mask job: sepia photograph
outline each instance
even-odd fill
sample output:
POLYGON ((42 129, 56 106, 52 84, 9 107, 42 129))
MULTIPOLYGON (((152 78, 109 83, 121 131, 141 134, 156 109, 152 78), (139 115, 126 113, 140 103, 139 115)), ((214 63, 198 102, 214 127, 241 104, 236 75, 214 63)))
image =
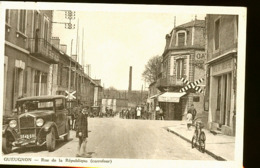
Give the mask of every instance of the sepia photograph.
POLYGON ((1 135, 2 147, 1 164, 70 166, 85 167, 89 166, 102 167, 169 167, 173 164, 177 167, 190 167, 194 166, 207 167, 227 166, 231 167, 242 166, 243 144, 245 68, 246 8, 240 7, 218 7, 154 5, 93 4, 1 2, 1 39, 0 44, 2 69, 1 74, 2 80, 0 102, 1 107, 2 137, 1 135))

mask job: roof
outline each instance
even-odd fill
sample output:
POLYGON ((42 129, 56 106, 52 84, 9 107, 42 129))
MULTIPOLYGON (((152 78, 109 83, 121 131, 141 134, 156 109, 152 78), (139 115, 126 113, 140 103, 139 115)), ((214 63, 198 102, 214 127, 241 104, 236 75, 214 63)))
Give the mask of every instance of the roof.
POLYGON ((205 20, 194 20, 189 22, 188 22, 178 26, 175 28, 183 27, 183 28, 195 26, 199 26, 204 27, 205 25, 205 20))
POLYGON ((19 99, 17 100, 20 101, 35 100, 47 100, 61 98, 67 98, 63 95, 50 95, 46 96, 48 95, 45 95, 41 96, 35 96, 27 97, 19 99))
POLYGON ((205 27, 205 20, 192 20, 192 21, 182 24, 172 29, 170 33, 171 34, 174 29, 183 29, 189 27, 195 26, 196 27, 205 27))

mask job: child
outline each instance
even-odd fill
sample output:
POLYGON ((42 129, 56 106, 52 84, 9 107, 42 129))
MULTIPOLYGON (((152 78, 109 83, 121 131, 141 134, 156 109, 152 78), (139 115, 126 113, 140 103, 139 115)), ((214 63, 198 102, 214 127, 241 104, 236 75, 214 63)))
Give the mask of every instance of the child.
POLYGON ((188 131, 189 129, 192 124, 192 115, 189 111, 187 114, 187 125, 188 131))
POLYGON ((83 108, 77 119, 77 123, 78 127, 77 128, 76 137, 79 138, 78 150, 76 151, 78 152, 76 156, 79 157, 89 157, 86 154, 86 148, 88 133, 88 110, 85 108, 83 108))

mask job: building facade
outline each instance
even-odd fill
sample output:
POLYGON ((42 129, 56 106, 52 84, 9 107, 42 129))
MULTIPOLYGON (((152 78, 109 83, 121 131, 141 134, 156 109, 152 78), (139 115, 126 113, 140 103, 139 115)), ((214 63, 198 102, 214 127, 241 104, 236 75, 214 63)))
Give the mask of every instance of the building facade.
POLYGON ((59 43, 59 40, 52 38, 52 29, 53 11, 49 10, 6 10, 5 27, 4 76, 4 108, 3 106, 4 115, 10 115, 15 108, 17 99, 22 97, 46 95, 54 95, 59 94, 66 95, 66 91, 76 91, 76 101, 84 104, 88 106, 94 106, 94 90, 95 86, 102 87, 97 84, 88 76, 84 72, 82 67, 78 62, 67 55, 64 51, 59 43))
POLYGON ((37 10, 6 10, 5 27, 5 48, 4 55, 5 53, 4 74, 4 114, 11 114, 15 106, 16 100, 20 97, 44 95, 50 94, 52 77, 50 72, 52 64, 56 64, 59 60, 58 55, 52 51, 52 47, 50 42, 52 31, 51 25, 52 19, 52 11, 44 10, 45 11, 37 10))
POLYGON ((230 135, 235 135, 236 107, 236 77, 237 71, 236 64, 237 60, 238 24, 238 16, 232 15, 206 15, 207 41, 207 94, 207 98, 209 109, 209 115, 208 120, 210 129, 218 130, 225 134, 230 135))
POLYGON ((158 98, 157 100, 158 94, 159 96, 161 92, 160 91, 156 86, 156 82, 154 82, 150 84, 149 87, 148 96, 147 103, 147 107, 150 117, 150 119, 155 120, 156 118, 156 113, 155 109, 157 104, 158 104, 158 98))
MULTIPOLYGON (((204 101, 204 97, 203 93, 197 93, 194 89, 190 89, 180 95, 180 91, 185 85, 181 79, 183 78, 190 82, 194 82, 200 79, 205 79, 205 69, 204 65, 205 57, 205 21, 196 19, 189 22, 178 26, 173 28, 173 29, 170 33, 166 35, 166 44, 164 52, 162 55, 162 60, 161 71, 159 75, 158 74, 159 78, 156 83, 156 87, 162 92, 167 94, 161 94, 158 98, 159 104, 163 110, 165 115, 165 119, 170 120, 182 120, 191 104, 194 104, 195 108, 197 109, 198 113, 204 111, 204 101)), ((198 85, 203 89, 205 84, 204 81, 198 85)))

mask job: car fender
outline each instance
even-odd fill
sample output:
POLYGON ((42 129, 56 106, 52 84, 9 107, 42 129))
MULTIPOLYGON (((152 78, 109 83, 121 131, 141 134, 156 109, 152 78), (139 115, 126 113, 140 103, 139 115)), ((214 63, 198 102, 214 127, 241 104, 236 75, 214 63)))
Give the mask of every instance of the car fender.
POLYGON ((19 137, 17 133, 14 129, 9 127, 9 125, 5 124, 7 125, 3 125, 2 132, 2 136, 4 136, 8 133, 10 133, 15 140, 19 137))
POLYGON ((60 138, 59 137, 57 126, 55 122, 46 122, 42 128, 41 129, 39 133, 39 134, 43 132, 41 131, 44 131, 46 133, 50 132, 51 128, 53 127, 55 131, 56 135, 56 138, 60 138))

